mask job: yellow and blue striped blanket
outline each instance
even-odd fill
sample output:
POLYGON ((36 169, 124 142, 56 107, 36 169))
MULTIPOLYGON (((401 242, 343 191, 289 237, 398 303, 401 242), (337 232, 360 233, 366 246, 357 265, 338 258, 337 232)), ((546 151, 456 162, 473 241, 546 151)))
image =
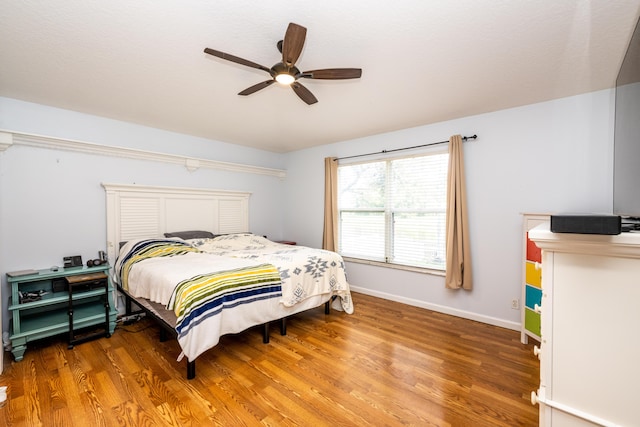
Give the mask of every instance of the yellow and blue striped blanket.
POLYGON ((199 324, 206 318, 218 315, 223 309, 229 309, 256 301, 272 298, 280 298, 282 293, 280 276, 276 267, 270 264, 261 264, 261 265, 246 267, 200 275, 184 280, 177 285, 166 309, 172 309, 177 317, 176 329, 179 338, 187 333, 194 326, 199 324))
POLYGON ((281 318, 282 281, 279 271, 273 264, 205 253, 191 246, 187 242, 164 239, 148 239, 129 242, 122 247, 119 258, 114 268, 116 279, 133 298, 144 298, 164 305, 176 314, 177 320, 175 327, 183 354, 191 360, 218 343, 221 336, 230 333, 238 333, 250 327, 281 318))
POLYGON ((131 269, 135 264, 146 259, 161 257, 168 257, 190 253, 200 253, 201 251, 185 242, 172 240, 156 239, 147 239, 130 243, 116 263, 116 271, 119 277, 121 287, 126 290, 129 290, 128 280, 131 269))

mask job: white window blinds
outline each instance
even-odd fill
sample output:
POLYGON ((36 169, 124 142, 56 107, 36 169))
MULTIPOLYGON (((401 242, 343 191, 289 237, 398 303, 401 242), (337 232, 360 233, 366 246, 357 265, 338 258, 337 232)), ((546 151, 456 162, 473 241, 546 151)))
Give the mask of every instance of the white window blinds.
POLYGON ((338 207, 340 218, 339 251, 343 256, 417 267, 445 270, 445 222, 448 156, 446 152, 420 156, 376 161, 338 166, 338 207))

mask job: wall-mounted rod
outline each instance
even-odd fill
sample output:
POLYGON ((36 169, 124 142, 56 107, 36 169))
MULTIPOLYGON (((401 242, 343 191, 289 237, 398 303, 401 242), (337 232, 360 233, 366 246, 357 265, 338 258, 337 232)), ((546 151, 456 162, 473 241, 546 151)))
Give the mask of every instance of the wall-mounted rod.
MULTIPOLYGON (((337 161, 337 160, 353 158, 378 154, 382 154, 399 151, 419 148, 441 144, 445 144, 449 142, 447 139, 446 141, 442 141, 420 145, 395 149, 387 150, 383 150, 379 152, 368 153, 364 154, 336 158, 333 160, 337 161)), ((461 139, 466 142, 468 140, 477 138, 477 134, 470 136, 465 136, 461 139)))

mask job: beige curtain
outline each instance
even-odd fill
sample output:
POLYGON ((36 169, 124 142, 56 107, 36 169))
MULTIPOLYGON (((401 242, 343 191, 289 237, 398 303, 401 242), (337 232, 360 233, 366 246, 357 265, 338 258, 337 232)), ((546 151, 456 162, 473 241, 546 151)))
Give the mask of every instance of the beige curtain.
POLYGON ((463 160, 463 144, 461 135, 453 135, 449 141, 449 159, 447 201, 446 232, 446 273, 445 284, 448 289, 461 289, 472 290, 471 259, 470 255, 469 232, 466 202, 466 196, 463 160))
POLYGON ((325 160, 325 185, 324 212, 323 249, 333 251, 337 251, 338 247, 338 219, 337 196, 337 175, 338 163, 335 157, 327 157, 325 160))

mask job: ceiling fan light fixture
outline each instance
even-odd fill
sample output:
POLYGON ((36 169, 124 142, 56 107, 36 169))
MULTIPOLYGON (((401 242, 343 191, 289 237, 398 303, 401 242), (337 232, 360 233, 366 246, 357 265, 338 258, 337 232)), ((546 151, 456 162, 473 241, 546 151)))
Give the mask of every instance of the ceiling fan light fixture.
POLYGON ((223 52, 208 48, 205 48, 204 52, 219 58, 249 67, 265 71, 270 74, 270 79, 251 86, 237 94, 243 96, 252 94, 277 82, 284 86, 289 86, 298 97, 308 105, 318 102, 317 98, 304 86, 298 80, 304 78, 326 80, 337 80, 361 78, 362 69, 356 68, 337 68, 323 69, 301 72, 295 65, 303 49, 306 36, 306 28, 294 23, 290 23, 287 28, 284 39, 278 42, 277 46, 282 56, 282 61, 277 63, 270 68, 248 60, 223 52))
POLYGON ((295 77, 290 74, 286 73, 280 73, 275 76, 275 80, 279 83, 285 85, 290 85, 295 81, 295 77))

